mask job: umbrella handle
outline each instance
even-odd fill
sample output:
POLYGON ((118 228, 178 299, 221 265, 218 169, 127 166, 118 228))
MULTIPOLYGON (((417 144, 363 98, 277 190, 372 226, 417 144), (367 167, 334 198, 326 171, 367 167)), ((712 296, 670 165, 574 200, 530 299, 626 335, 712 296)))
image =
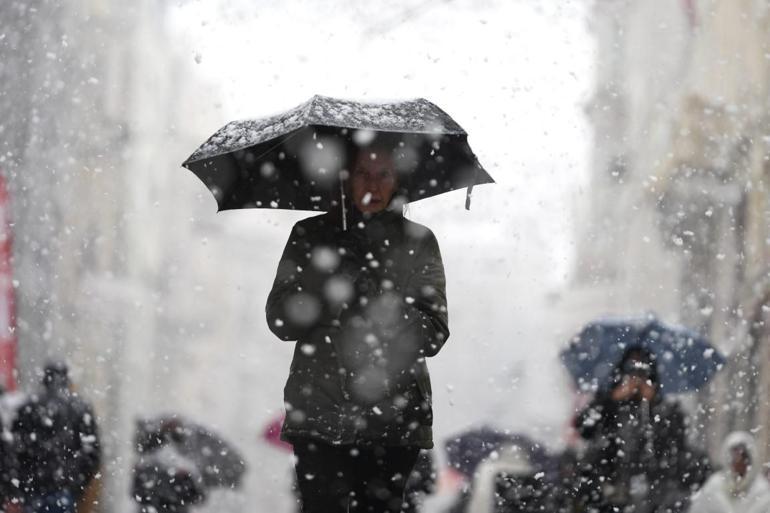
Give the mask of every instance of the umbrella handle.
POLYGON ((472 192, 475 184, 476 184, 478 173, 479 165, 477 161, 474 170, 473 180, 467 188, 466 192, 465 209, 470 211, 472 192))
POLYGON ((345 193, 344 182, 345 178, 341 176, 340 179, 340 191, 341 203, 342 223, 342 227, 343 231, 347 231, 347 216, 346 197, 345 193))
POLYGON ((472 184, 467 187, 466 194, 465 208, 466 210, 470 210, 471 202, 472 191, 474 186, 474 184, 472 184))

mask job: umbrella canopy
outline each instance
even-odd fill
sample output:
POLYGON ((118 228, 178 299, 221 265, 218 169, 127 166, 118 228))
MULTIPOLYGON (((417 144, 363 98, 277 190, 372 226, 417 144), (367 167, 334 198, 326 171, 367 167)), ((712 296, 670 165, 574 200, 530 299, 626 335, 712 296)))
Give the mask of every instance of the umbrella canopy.
POLYGON ((338 205, 341 179, 345 179, 352 152, 377 140, 393 146, 396 165, 400 175, 399 183, 408 201, 415 201, 460 188, 471 188, 477 184, 492 183, 493 179, 481 166, 468 145, 466 132, 445 112, 429 101, 422 99, 392 103, 362 103, 315 95, 307 102, 282 114, 262 119, 231 122, 215 133, 183 163, 207 186, 217 200, 219 210, 247 208, 274 208, 315 211, 326 211, 338 205))
POLYGON ((480 463, 487 458, 494 452, 498 452, 506 446, 518 446, 531 464, 535 467, 544 467, 548 461, 548 454, 544 448, 526 435, 520 434, 514 434, 484 426, 463 432, 445 442, 445 449, 450 466, 457 469, 466 476, 471 477, 480 463))
POLYGON ((138 421, 136 439, 137 450, 142 454, 158 450, 168 444, 173 444, 180 456, 195 464, 205 486, 210 487, 238 487, 245 470, 245 464, 241 455, 218 435, 212 431, 200 425, 181 419, 177 416, 165 416, 152 419, 138 421))
POLYGON ((653 317, 647 318, 605 319, 590 323, 575 337, 561 354, 562 361, 581 390, 606 389, 612 385, 613 374, 628 349, 637 348, 646 350, 654 355, 662 392, 677 393, 699 390, 724 364, 724 358, 704 337, 685 327, 669 325, 653 317))

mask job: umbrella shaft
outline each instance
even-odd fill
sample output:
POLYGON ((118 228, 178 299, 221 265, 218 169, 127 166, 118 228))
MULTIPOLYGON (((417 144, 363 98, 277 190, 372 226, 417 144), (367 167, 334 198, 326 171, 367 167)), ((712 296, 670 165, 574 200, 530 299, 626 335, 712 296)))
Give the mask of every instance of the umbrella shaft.
POLYGON ((344 182, 344 178, 340 178, 340 189, 341 205, 342 221, 342 225, 343 231, 347 231, 347 212, 345 191, 344 182))

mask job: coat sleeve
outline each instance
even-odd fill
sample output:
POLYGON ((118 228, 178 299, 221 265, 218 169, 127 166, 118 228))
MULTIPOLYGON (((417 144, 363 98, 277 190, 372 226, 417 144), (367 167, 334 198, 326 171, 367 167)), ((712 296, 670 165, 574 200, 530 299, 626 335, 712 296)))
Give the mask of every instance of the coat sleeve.
POLYGON ((417 261, 406 287, 404 298, 404 328, 413 339, 421 341, 419 355, 428 357, 435 356, 443 346, 449 337, 447 300, 446 295, 446 284, 443 264, 438 243, 432 232, 428 232, 423 241, 417 253, 417 261))
POLYGON ((268 296, 266 307, 266 317, 269 328, 278 338, 287 341, 297 341, 318 326, 333 326, 339 314, 326 301, 323 289, 326 280, 333 274, 320 271, 312 265, 307 254, 310 250, 306 228, 298 224, 293 228, 280 260, 272 288, 268 296))
POLYGON ((298 233, 298 226, 295 224, 287 242, 277 268, 276 274, 272 288, 268 296, 266 307, 266 317, 269 328, 276 336, 283 340, 290 341, 298 340, 308 328, 292 321, 287 314, 287 300, 303 291, 299 277, 301 270, 301 250, 300 246, 301 238, 298 233))

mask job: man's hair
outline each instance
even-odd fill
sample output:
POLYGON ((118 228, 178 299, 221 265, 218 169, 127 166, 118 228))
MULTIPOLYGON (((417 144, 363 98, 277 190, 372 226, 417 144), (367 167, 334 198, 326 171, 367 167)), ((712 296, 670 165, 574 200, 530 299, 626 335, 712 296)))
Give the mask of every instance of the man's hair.
POLYGON ((59 361, 53 361, 48 363, 47 363, 43 371, 43 376, 42 383, 47 388, 63 388, 69 385, 69 372, 66 363, 59 361))

